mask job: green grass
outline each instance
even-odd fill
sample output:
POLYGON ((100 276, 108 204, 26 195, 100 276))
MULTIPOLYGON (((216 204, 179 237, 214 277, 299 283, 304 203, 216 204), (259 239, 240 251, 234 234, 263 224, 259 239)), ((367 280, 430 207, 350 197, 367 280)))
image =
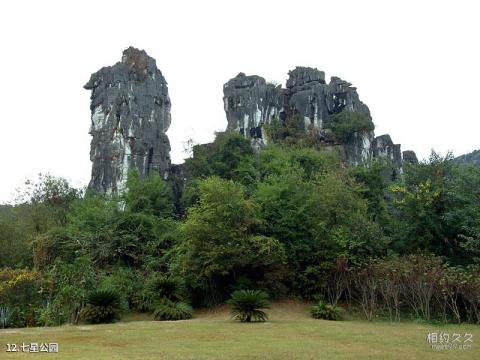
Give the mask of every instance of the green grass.
POLYGON ((130 314, 120 323, 104 325, 90 325, 0 330, 1 359, 110 359, 263 359, 357 359, 480 359, 480 327, 473 325, 430 325, 411 323, 391 324, 387 322, 369 322, 357 320, 335 322, 311 319, 308 314, 309 305, 291 302, 273 303, 272 309, 268 311, 271 319, 265 323, 238 323, 230 320, 226 306, 215 310, 195 312, 193 320, 170 322, 158 322, 143 314, 130 314), (429 331, 451 333, 473 333, 473 345, 471 350, 454 350, 434 351, 425 339, 429 331), (5 353, 6 343, 59 342, 59 354, 39 354, 5 353))

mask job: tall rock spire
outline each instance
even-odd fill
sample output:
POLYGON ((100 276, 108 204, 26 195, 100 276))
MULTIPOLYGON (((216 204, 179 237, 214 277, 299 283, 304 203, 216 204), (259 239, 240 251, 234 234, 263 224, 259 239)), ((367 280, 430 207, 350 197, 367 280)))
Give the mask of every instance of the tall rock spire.
POLYGON ((155 59, 151 58, 145 51, 130 47, 123 52, 121 61, 112 66, 104 67, 92 75, 84 88, 91 91, 91 121, 90 134, 92 135, 90 157, 92 164, 92 172, 89 187, 100 193, 109 194, 120 193, 124 190, 129 170, 137 168, 142 178, 152 172, 158 172, 166 179, 170 165, 170 145, 166 132, 171 124, 170 105, 167 83, 161 72, 157 67, 155 59))

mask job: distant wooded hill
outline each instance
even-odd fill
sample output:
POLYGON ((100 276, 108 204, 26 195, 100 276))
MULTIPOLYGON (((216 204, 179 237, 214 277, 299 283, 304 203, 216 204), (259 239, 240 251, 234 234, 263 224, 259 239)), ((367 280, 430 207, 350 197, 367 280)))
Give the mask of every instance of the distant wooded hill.
POLYGON ((472 152, 467 154, 462 155, 456 158, 459 162, 471 164, 480 165, 480 150, 476 150, 472 152))

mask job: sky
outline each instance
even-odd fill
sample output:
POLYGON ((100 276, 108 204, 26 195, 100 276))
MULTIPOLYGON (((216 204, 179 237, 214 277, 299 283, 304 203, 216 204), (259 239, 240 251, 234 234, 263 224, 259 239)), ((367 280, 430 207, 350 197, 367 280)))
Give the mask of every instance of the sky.
POLYGON ((172 125, 168 131, 173 163, 181 163, 185 156, 184 145, 190 138, 196 143, 212 142, 214 132, 225 130, 226 122, 222 99, 223 84, 240 72, 255 74, 284 85, 289 71, 296 66, 310 66, 325 71, 327 78, 338 76, 356 86, 361 100, 369 106, 376 128, 376 135, 389 133, 395 143, 402 143, 402 150, 415 150, 420 159, 427 158, 432 148, 444 155, 448 150, 460 155, 480 148, 478 102, 480 81, 480 2, 475 0, 435 1, 422 0, 380 1, 367 0, 317 1, 298 0, 184 1, 109 1, 27 1, 1 1, 0 8, 0 29, 2 49, 0 55, 0 149, 2 166, 0 176, 0 203, 13 200, 16 189, 27 179, 36 177, 37 173, 48 173, 66 178, 75 186, 87 186, 90 176, 90 92, 82 88, 93 72, 120 61, 123 49, 132 46, 143 49, 154 58, 168 83, 171 102, 172 125))

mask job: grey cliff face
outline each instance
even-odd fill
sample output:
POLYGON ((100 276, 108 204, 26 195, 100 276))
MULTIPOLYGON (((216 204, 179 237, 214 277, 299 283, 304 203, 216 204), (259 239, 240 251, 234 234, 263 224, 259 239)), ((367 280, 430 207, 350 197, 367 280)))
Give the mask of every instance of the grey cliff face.
POLYGON ((330 83, 326 85, 324 72, 316 69, 303 67, 297 67, 289 73, 289 77, 286 84, 287 88, 285 98, 286 104, 286 116, 290 116, 295 113, 299 114, 304 117, 306 128, 310 125, 322 129, 328 119, 329 115, 340 112, 345 108, 365 115, 370 118, 370 112, 367 106, 361 102, 355 88, 349 83, 337 77, 332 77, 330 83))
POLYGON ((401 166, 402 161, 401 144, 394 144, 390 136, 391 135, 382 135, 374 138, 373 149, 373 157, 381 157, 390 159, 395 165, 401 166))
POLYGON ((247 76, 243 73, 239 73, 237 76, 224 85, 224 108, 227 115, 227 130, 236 130, 245 136, 254 139, 265 141, 265 137, 263 131, 263 125, 269 123, 274 117, 278 118, 281 111, 282 111, 283 89, 279 86, 267 83, 264 78, 257 76, 247 76))
POLYGON ((92 173, 89 187, 100 193, 109 194, 121 193, 124 189, 129 169, 138 169, 142 178, 154 171, 167 178, 170 165, 170 144, 166 134, 171 122, 170 107, 171 107, 167 84, 154 59, 148 56, 145 51, 130 47, 123 52, 122 60, 113 66, 105 67, 94 73, 84 87, 91 92, 91 123, 90 132, 92 136, 90 156, 92 163, 92 173))
POLYGON ((362 131, 360 132, 355 132, 351 137, 347 143, 343 145, 345 152, 345 157, 348 162, 354 165, 358 165, 373 158, 372 147, 373 142, 374 143, 374 131, 362 131))
POLYGON ((406 150, 408 151, 403 151, 402 155, 403 159, 403 162, 412 164, 416 164, 418 163, 418 159, 415 152, 410 150, 406 150))
MULTIPOLYGON (((282 121, 295 114, 300 115, 305 121, 305 130, 313 127, 318 129, 320 133, 325 132, 325 125, 331 115, 346 109, 362 114, 371 119, 369 108, 360 99, 356 89, 352 84, 337 77, 332 77, 330 83, 326 84, 324 72, 309 67, 297 67, 288 73, 288 78, 285 89, 266 83, 265 79, 259 76, 247 76, 241 73, 224 85, 224 104, 228 122, 227 129, 237 131, 246 137, 252 139, 252 146, 257 147, 264 145, 267 141, 263 127, 275 117, 282 121)), ((400 169, 402 161, 402 154, 400 146, 393 143, 388 135, 375 138, 374 131, 362 131, 353 134, 346 145, 342 143, 345 160, 353 164, 357 165, 374 157, 387 157, 400 169)), ((407 152, 408 161, 417 157, 413 152, 407 152)))

